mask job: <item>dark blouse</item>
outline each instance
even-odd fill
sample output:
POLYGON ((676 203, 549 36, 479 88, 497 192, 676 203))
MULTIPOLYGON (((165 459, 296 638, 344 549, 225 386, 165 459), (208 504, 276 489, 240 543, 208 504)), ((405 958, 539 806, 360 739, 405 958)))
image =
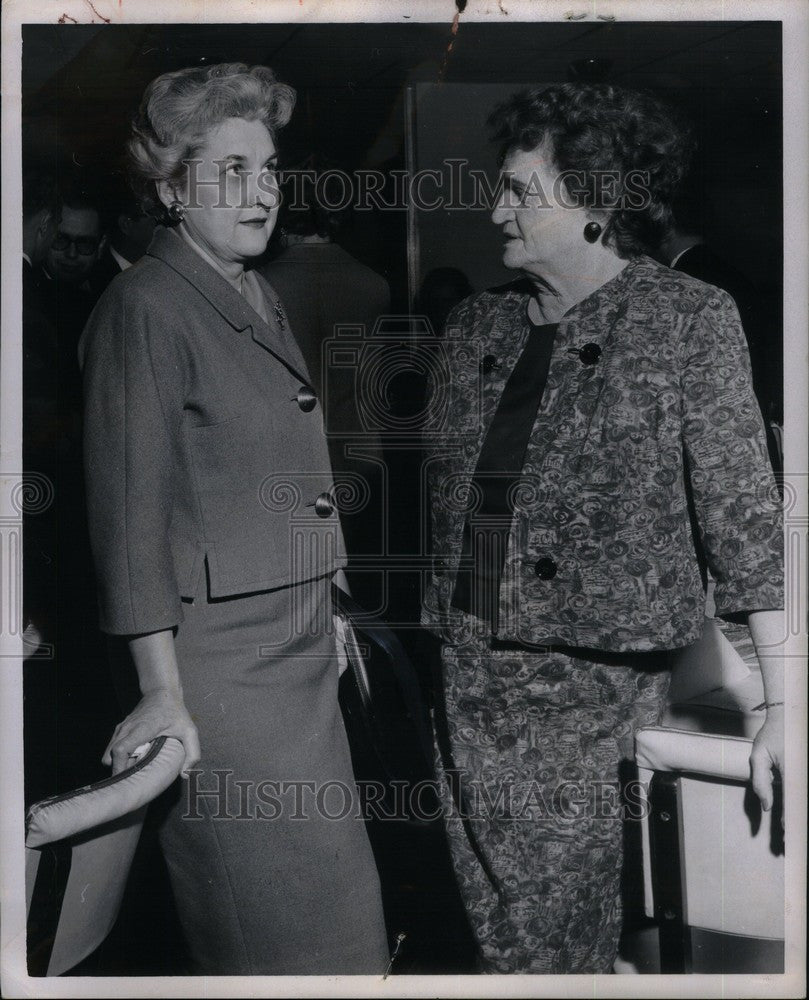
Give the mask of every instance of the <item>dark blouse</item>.
POLYGON ((505 559, 508 538, 514 513, 514 490, 521 476, 527 447, 545 387, 557 324, 531 325, 528 340, 506 385, 483 443, 472 483, 472 492, 481 499, 464 523, 462 556, 452 601, 453 606, 491 624, 493 633, 497 632, 498 591, 505 559))

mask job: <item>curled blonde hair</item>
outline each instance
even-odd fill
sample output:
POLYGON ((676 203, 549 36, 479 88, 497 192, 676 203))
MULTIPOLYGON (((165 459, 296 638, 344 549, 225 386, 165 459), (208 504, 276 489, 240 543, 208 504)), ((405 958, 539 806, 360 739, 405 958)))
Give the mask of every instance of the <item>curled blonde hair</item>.
POLYGON ((157 195, 156 183, 160 181, 181 181, 184 171, 184 164, 195 155, 208 133, 229 118, 242 118, 249 121, 261 121, 273 137, 290 119, 296 97, 294 89, 277 81, 272 69, 262 66, 250 67, 243 63, 225 63, 207 67, 192 67, 164 74, 152 81, 146 89, 137 115, 132 124, 132 133, 127 145, 130 180, 145 212, 162 218, 165 210, 157 195))

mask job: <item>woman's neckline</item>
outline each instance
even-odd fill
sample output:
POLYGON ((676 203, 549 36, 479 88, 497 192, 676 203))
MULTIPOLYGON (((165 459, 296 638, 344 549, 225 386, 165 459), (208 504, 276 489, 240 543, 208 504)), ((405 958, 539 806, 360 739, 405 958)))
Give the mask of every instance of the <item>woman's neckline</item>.
POLYGON ((535 321, 532 317, 532 304, 536 302, 536 298, 533 294, 529 294, 526 306, 526 318, 534 326, 558 325, 572 312, 576 310, 591 298, 623 280, 632 266, 639 259, 634 257, 627 259, 621 270, 566 309, 556 320, 548 321, 543 318, 535 321))
POLYGON ((530 315, 527 321, 531 324, 531 333, 548 333, 557 328, 560 321, 558 321, 547 323, 546 322, 538 323, 530 319, 530 315))
POLYGON ((178 226, 176 230, 181 239, 190 247, 207 263, 231 285, 237 292, 242 293, 245 273, 244 268, 236 279, 227 273, 211 254, 204 250, 182 226, 178 226))

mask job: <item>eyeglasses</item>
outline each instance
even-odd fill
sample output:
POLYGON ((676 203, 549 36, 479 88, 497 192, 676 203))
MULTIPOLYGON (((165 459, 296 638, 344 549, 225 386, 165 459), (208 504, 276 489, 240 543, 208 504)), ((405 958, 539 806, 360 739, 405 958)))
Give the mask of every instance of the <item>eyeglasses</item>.
POLYGON ((52 248, 57 251, 66 251, 70 245, 74 246, 78 254, 85 256, 90 256, 98 251, 99 241, 89 237, 82 237, 74 238, 62 233, 57 233, 52 244, 52 248))

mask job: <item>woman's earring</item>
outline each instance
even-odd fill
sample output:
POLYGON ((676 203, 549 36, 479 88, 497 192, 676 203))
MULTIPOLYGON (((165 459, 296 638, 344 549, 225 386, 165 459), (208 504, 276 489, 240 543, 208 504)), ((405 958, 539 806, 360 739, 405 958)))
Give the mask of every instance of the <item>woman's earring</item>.
POLYGON ((585 225, 583 233, 585 239, 588 243, 593 244, 597 242, 602 232, 602 226, 596 222, 590 222, 585 225))
POLYGON ((186 209, 179 200, 175 200, 168 206, 167 213, 172 222, 178 223, 184 219, 186 209))

